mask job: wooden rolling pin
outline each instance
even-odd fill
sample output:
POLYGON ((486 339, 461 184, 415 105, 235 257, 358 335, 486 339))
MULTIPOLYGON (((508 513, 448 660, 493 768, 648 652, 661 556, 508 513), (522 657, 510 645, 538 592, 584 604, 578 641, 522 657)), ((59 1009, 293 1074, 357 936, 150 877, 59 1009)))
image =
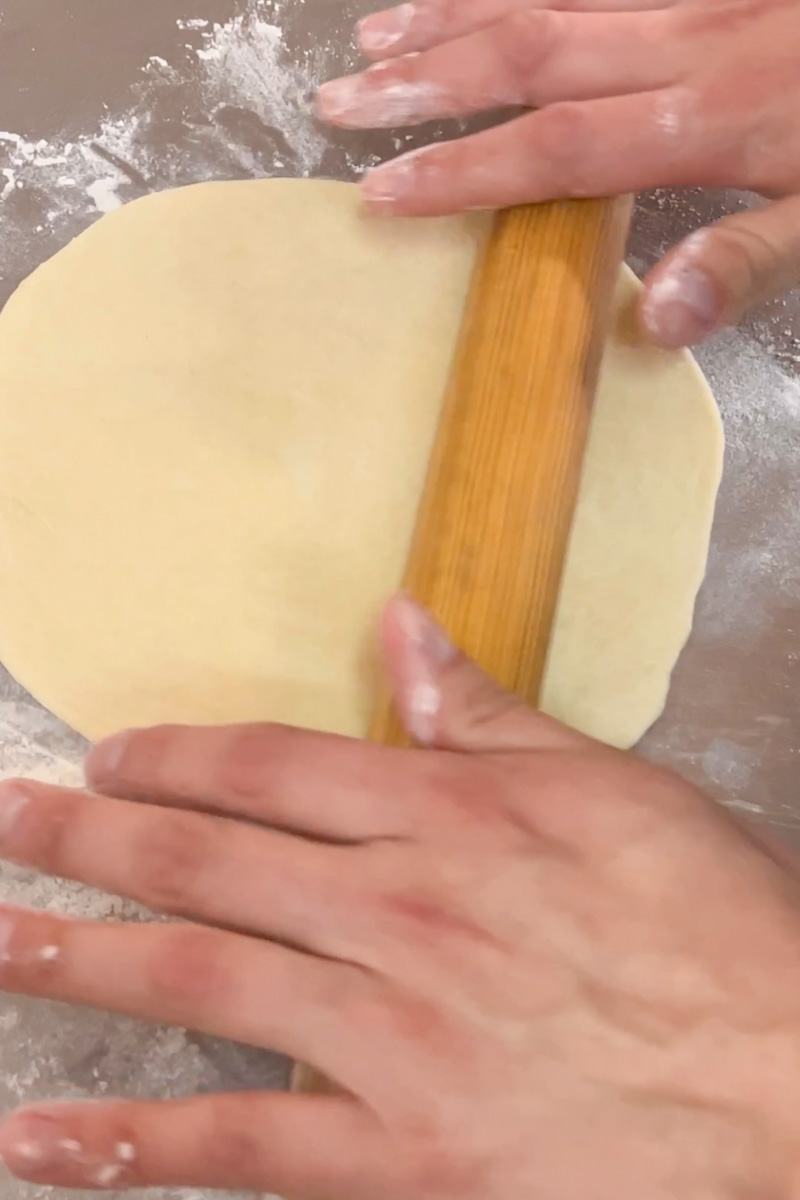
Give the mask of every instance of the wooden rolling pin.
MULTIPOLYGON (((534 705, 538 700, 577 495, 592 405, 614 287, 630 218, 631 202, 597 200, 521 207, 499 214, 482 258, 476 265, 404 581, 409 592, 432 611, 455 642, 499 682, 534 705)), ((380 702, 370 731, 372 741, 401 746, 408 742, 387 697, 380 702)), ((297 1066, 292 1082, 297 1091, 328 1091, 327 1082, 307 1067, 297 1066)))

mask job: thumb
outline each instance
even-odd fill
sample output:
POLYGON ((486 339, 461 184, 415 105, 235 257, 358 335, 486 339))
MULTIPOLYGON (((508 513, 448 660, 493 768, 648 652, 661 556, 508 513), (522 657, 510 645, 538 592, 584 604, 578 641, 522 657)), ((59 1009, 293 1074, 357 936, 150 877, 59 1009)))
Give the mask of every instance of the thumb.
POLYGON ((535 710, 497 684, 451 644, 447 635, 426 609, 406 594, 399 594, 386 605, 382 621, 383 651, 397 707, 407 732, 424 746, 478 753, 495 753, 552 748, 568 748, 587 744, 588 739, 535 710))
POLYGON ((640 317, 648 337, 663 348, 674 349, 699 343, 716 329, 736 324, 749 308, 794 286, 800 279, 800 196, 792 196, 760 209, 727 217, 710 227, 695 232, 667 254, 646 278, 644 292, 640 302, 640 317))

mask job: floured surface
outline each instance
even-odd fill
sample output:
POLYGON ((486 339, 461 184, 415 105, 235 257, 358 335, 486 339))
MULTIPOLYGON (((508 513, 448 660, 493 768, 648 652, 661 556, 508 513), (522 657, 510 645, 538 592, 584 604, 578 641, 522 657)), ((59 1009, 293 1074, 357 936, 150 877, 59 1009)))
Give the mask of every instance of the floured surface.
MULTIPOLYGON (((797 553, 797 532, 800 525, 800 378, 800 294, 796 292, 763 305, 737 329, 724 331, 696 353, 721 407, 726 431, 725 471, 720 491, 706 581, 699 599, 692 638, 675 671, 665 714, 641 745, 640 753, 674 768, 750 818, 773 825, 777 835, 798 842, 797 758, 800 734, 798 635, 800 628, 800 557, 797 553)), ((739 192, 662 191, 640 199, 634 229, 632 263, 640 274, 685 232, 763 203, 739 192)))
POLYGON ((306 175, 318 167, 326 148, 325 137, 312 121, 310 99, 325 70, 325 45, 293 62, 280 23, 284 5, 278 0, 248 0, 224 23, 204 17, 175 19, 183 43, 180 53, 154 54, 140 67, 129 106, 110 113, 86 132, 34 137, 13 129, 0 128, 0 211, 4 224, 0 274, 12 273, 37 241, 46 249, 71 229, 148 192, 192 182, 201 176, 225 178, 270 174, 306 175))
MULTIPOLYGON (((357 57, 351 38, 353 15, 342 9, 316 13, 315 35, 308 36, 314 6, 306 0, 206 0, 189 9, 178 0, 164 0, 157 6, 119 0, 114 11, 91 11, 91 28, 83 30, 88 51, 97 38, 121 38, 115 49, 131 75, 127 95, 76 130, 71 119, 64 129, 31 132, 28 121, 14 120, 14 97, 7 97, 0 120, 0 282, 16 282, 100 215, 148 193, 202 181, 287 176, 353 177, 388 153, 422 144, 427 136, 416 131, 382 134, 368 150, 361 138, 345 137, 338 142, 313 119, 313 94, 321 82, 356 65, 357 57), (140 61, 120 43, 139 40, 153 47, 140 61)), ((58 72, 64 69, 56 54, 47 62, 47 44, 76 36, 73 15, 44 2, 39 19, 43 37, 31 58, 35 68, 58 72)), ((93 72, 77 68, 73 74, 91 84, 93 72)), ((0 34, 3 29, 3 8, 0 2, 0 34)))
MULTIPOLYGON (((379 609, 401 579, 473 262, 487 223, 478 217, 389 223, 365 216, 355 188, 340 184, 276 180, 183 189, 144 200, 106 218, 23 285, 0 319, 0 559, 0 659, 42 702, 92 740, 131 725, 271 719, 353 735, 365 733, 375 695, 371 659, 379 609)), ((720 423, 711 397, 688 356, 666 356, 628 346, 616 330, 607 354, 545 688, 545 707, 576 726, 616 744, 633 743, 661 709, 673 663, 688 633, 695 594, 702 578, 721 461, 720 423)), ((626 275, 618 299, 621 313, 637 285, 626 275)))
MULTIPOLYGON (((85 185, 110 180, 111 195, 124 200, 168 185, 239 176, 311 173, 350 180, 370 161, 431 137, 430 129, 340 136, 324 130, 325 150, 315 165, 304 161, 295 120, 312 123, 294 94, 286 117, 267 106, 266 75, 250 74, 230 105, 241 112, 235 131, 217 131, 216 115, 222 102, 197 52, 216 23, 229 39, 237 18, 254 14, 281 33, 278 61, 301 72, 306 88, 354 63, 351 24, 369 8, 367 0, 339 5, 303 0, 253 6, 246 0, 70 0, 68 7, 45 0, 0 0, 0 125, 52 157, 65 143, 105 139, 105 121, 113 126, 108 142, 149 179, 146 189, 97 159, 85 185), (156 57, 185 81, 163 87, 156 57), (179 23, 209 22, 196 30, 179 23)), ((741 329, 724 334, 698 353, 727 423, 728 447, 709 564, 689 644, 674 673, 665 713, 639 751, 676 768, 726 802, 772 824, 777 836, 797 836, 800 823, 796 784, 800 721, 797 654, 800 619, 800 559, 797 548, 800 453, 800 303, 792 299, 771 303, 741 329)), ((165 1055, 161 1032, 141 1023, 0 995, 0 1107, 58 1097, 151 1096, 273 1085, 281 1071, 266 1055, 183 1034, 165 1055)), ((20 186, 0 206, 0 302, 38 265, 100 215, 87 190, 59 187, 63 165, 27 166, 20 186)), ((0 670, 0 776, 31 772, 68 783, 76 781, 85 745, 0 670)), ((680 189, 639 198, 628 259, 640 275, 681 236, 754 202, 736 193, 680 189)), ((40 880, 3 865, 0 871, 2 899, 102 918, 113 904, 81 888, 40 880)), ((19 1200, 93 1200, 94 1192, 65 1193, 9 1180, 0 1172, 0 1195, 19 1200)), ((198 1189, 155 1188, 145 1200, 200 1200, 198 1189)), ((237 36, 236 56, 253 61, 246 44, 237 36)))

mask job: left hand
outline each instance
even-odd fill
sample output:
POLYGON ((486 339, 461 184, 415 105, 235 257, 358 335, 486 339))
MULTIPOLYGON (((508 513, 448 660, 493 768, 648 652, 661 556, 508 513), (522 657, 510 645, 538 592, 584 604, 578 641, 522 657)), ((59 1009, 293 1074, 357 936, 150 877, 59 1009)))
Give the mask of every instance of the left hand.
POLYGON ((727 187, 759 192, 774 203, 729 217, 684 239, 647 277, 639 308, 643 331, 659 345, 670 349, 699 342, 720 326, 735 324, 749 307, 800 283, 800 24, 793 0, 416 0, 369 15, 359 26, 361 49, 376 62, 368 71, 323 85, 317 104, 321 118, 345 128, 400 127, 432 120, 519 107, 535 109, 499 127, 414 151, 369 172, 362 186, 364 198, 378 212, 403 216, 439 215, 474 208, 496 208, 568 197, 617 195, 665 186, 727 187))
POLYGON ((66 921, 44 913, 0 910, 2 988, 105 1008, 273 1048, 314 1064, 344 1089, 335 1097, 251 1093, 156 1103, 125 1102, 38 1106, 14 1114, 0 1131, 0 1150, 14 1173, 39 1183, 87 1189, 182 1185, 356 1200, 585 1200, 700 1200, 795 1194, 800 1168, 800 907, 794 875, 704 797, 677 778, 585 739, 506 696, 452 649, 424 611, 403 597, 387 609, 383 641, 401 713, 429 752, 391 749, 278 727, 166 728, 125 734, 100 746, 87 762, 88 792, 17 781, 0 787, 0 852, 15 861, 130 896, 189 922, 116 925, 66 921))

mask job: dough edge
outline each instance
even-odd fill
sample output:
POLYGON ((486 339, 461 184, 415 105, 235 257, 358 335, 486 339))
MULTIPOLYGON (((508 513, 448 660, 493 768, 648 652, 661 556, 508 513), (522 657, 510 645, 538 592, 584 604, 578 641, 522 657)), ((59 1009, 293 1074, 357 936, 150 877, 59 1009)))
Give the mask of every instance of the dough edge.
MULTIPOLYGON (((705 381, 688 353, 668 357, 672 368, 680 364, 688 387, 696 389, 698 410, 702 409, 705 462, 698 511, 701 525, 691 532, 692 541, 669 628, 662 628, 662 647, 658 663, 643 666, 641 684, 634 698, 608 695, 602 705, 572 678, 565 685, 558 677, 563 656, 558 645, 574 616, 574 595, 583 587, 570 559, 566 569, 542 699, 544 709, 606 742, 623 747, 633 745, 662 711, 675 661, 689 636, 696 596, 704 577, 714 503, 721 474, 723 440, 719 415, 705 381)), ((11 672, 53 711, 86 734, 94 734, 81 711, 63 701, 47 677, 47 666, 40 674, 32 664, 17 660, 4 629, 2 658, 11 672)), ((195 189, 271 187, 275 185, 318 186, 318 181, 278 181, 268 180, 229 184, 204 184, 148 197, 102 219, 106 223, 115 221, 122 237, 123 222, 138 219, 133 210, 144 205, 168 207, 177 217, 195 189)), ((620 283, 620 304, 628 307, 636 285, 629 274, 620 283)), ((41 284, 41 273, 50 270, 53 259, 23 284, 19 294, 41 284)), ((67 254, 83 253, 79 238, 56 257, 63 263, 67 254)), ((347 206, 355 202, 352 185, 323 185, 327 188, 347 189, 347 206)), ((572 540, 572 550, 580 540, 580 506, 572 540)), ((580 504, 585 504, 588 483, 584 475, 580 504)), ((90 238, 99 226, 93 226, 82 238, 90 238)), ((0 320, 0 342, 3 334, 4 315, 0 320)), ((9 309, 15 304, 16 296, 9 303, 9 309)), ((646 350, 648 356, 659 352, 646 350)))

